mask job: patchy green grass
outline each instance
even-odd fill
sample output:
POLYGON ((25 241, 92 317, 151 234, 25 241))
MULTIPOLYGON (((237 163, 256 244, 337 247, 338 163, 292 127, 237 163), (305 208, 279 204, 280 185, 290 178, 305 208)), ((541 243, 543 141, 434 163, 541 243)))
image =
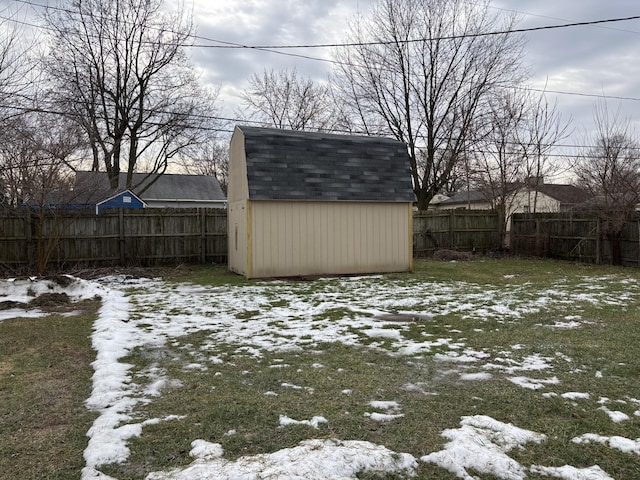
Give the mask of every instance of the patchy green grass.
POLYGON ((0 321, 0 448, 0 478, 21 480, 34 479, 55 479, 64 480, 80 477, 80 471, 84 465, 83 452, 87 443, 86 433, 96 416, 86 409, 83 402, 91 393, 92 362, 96 353, 91 349, 90 333, 99 302, 84 302, 71 306, 75 310, 82 307, 83 314, 66 317, 56 313, 45 317, 31 319, 21 318, 0 321))
MULTIPOLYGON (((221 443, 227 459, 281 450, 310 438, 365 440, 419 457, 441 450, 447 441, 442 435, 445 430, 459 428, 462 416, 483 415, 546 435, 548 440, 508 454, 527 468, 532 465, 588 467, 597 464, 615 479, 637 478, 638 456, 598 444, 576 444, 573 439, 587 433, 640 439, 640 362, 640 295, 638 288, 639 270, 538 260, 480 258, 470 262, 416 261, 414 272, 378 276, 367 281, 384 291, 400 286, 415 289, 414 310, 441 312, 436 315, 396 321, 403 338, 414 342, 448 340, 419 355, 398 355, 393 338, 369 336, 357 326, 348 330, 358 338, 358 346, 334 342, 314 343, 312 331, 292 342, 289 351, 247 351, 238 339, 215 343, 206 328, 170 339, 164 346, 141 346, 121 361, 132 364, 133 382, 143 385, 153 382, 158 371, 171 381, 161 392, 135 408, 134 421, 180 417, 145 426, 141 436, 130 441, 131 455, 126 463, 100 467, 103 472, 118 479, 142 479, 149 472, 187 465, 193 439, 221 443), (518 316, 487 315, 481 318, 456 308, 467 289, 473 296, 473 308, 490 310, 497 302, 513 309, 526 303, 537 307, 518 310, 518 316), (304 421, 319 415, 327 419, 316 428, 306 425, 280 426, 281 416, 304 421), (399 409, 386 412, 370 406, 373 400, 396 401, 399 409), (628 421, 614 423, 602 407, 629 414, 628 421), (369 415, 376 412, 404 415, 388 422, 373 421, 369 415), (525 377, 541 386, 531 390, 513 382, 514 377, 525 377), (432 295, 434 285, 455 287, 457 293, 432 295), (589 398, 562 397, 569 392, 589 393, 589 398), (562 327, 576 316, 582 324, 576 328, 562 327), (476 355, 475 361, 456 361, 455 355, 476 355), (543 365, 539 370, 521 368, 537 360, 543 365), (563 302, 566 292, 585 293, 563 302), (591 301, 598 294, 617 301, 591 301)), ((270 314, 265 324, 277 331, 289 319, 277 316, 280 308, 290 309, 295 295, 301 298, 342 289, 339 278, 327 281, 285 282, 295 293, 280 295, 273 290, 259 306, 248 304, 226 313, 239 322, 251 322, 270 314)), ((48 457, 53 465, 65 462, 65 472, 74 474, 49 478, 74 478, 82 463, 81 453, 91 416, 80 407, 89 394, 90 372, 85 371, 90 359, 82 358, 82 374, 67 377, 75 403, 72 450, 48 457)), ((168 282, 191 282, 205 287, 256 286, 266 282, 247 281, 218 267, 183 267, 165 278, 168 282)), ((0 478, 47 478, 10 475, 28 465, 28 444, 17 448, 7 444, 0 453, 0 478)), ((5 408, 2 419, 11 417, 33 394, 28 380, 18 389, 2 364, 0 398, 6 402, 7 392, 18 394, 5 408)), ((357 320, 355 310, 347 303, 312 313, 309 330, 326 323, 357 320)), ((153 328, 148 315, 181 316, 180 306, 140 305, 132 304, 131 319, 143 319, 140 328, 153 328)), ((30 339, 15 347, 10 339, 0 345, 10 351, 12 373, 24 360, 30 339)), ((450 480, 456 477, 442 468, 420 462, 418 478, 450 480)), ((30 326, 13 330, 19 321, 0 325, 1 338, 31 337, 30 326)), ((25 372, 45 378, 55 361, 47 360, 29 366, 25 372)), ((62 333, 76 319, 49 318, 53 329, 62 333)), ((403 478, 396 475, 363 474, 360 478, 370 480, 403 478)), ((92 317, 87 316, 78 330, 86 335, 92 317)), ((380 324, 380 332, 397 328, 394 321, 380 324)), ((361 307, 366 300, 353 293, 353 302, 361 307)), ((527 479, 549 478, 527 472, 527 479)), ((86 348, 86 337, 73 348, 86 348)), ((33 419, 32 430, 43 423, 33 419)), ((2 432, 11 426, 3 422, 2 432)))
MULTIPOLYGON (((547 435, 546 441, 509 454, 526 468, 532 465, 588 467, 597 464, 615 478, 635 478, 638 457, 600 445, 579 445, 571 440, 583 434, 617 435, 632 439, 640 438, 640 418, 634 413, 640 406, 632 401, 640 396, 638 295, 621 280, 640 278, 636 270, 539 260, 485 259, 461 263, 419 261, 413 273, 385 275, 373 282, 416 285, 416 305, 420 305, 420 284, 463 282, 499 293, 508 305, 553 294, 555 289, 594 291, 627 299, 619 304, 593 304, 588 300, 566 305, 557 299, 507 321, 489 316, 480 322, 455 312, 409 323, 402 335, 413 340, 445 338, 470 350, 487 354, 488 360, 467 363, 448 361, 438 356, 452 353, 449 347, 433 347, 427 355, 397 356, 391 339, 370 338, 353 328, 360 337, 360 347, 331 343, 285 352, 264 352, 258 357, 249 355, 236 344, 210 345, 206 329, 180 338, 171 346, 174 356, 137 351, 124 361, 134 364, 141 374, 151 366, 158 367, 179 382, 140 410, 141 418, 161 418, 176 414, 185 418, 146 427, 142 436, 131 441, 132 456, 126 464, 106 466, 104 472, 117 478, 141 478, 145 472, 189 464, 190 441, 198 438, 222 444, 226 458, 278 451, 309 438, 332 438, 365 440, 419 457, 442 449, 447 440, 440 435, 446 429, 458 429, 462 415, 484 415, 547 435), (389 412, 405 415, 389 422, 372 421, 369 414, 378 411, 369 404, 374 400, 398 401, 399 409, 389 412), (280 416, 304 421, 320 415, 328 420, 315 428, 305 425, 279 426, 280 416), (541 370, 507 371, 507 367, 523 365, 533 357, 549 365, 541 370), (578 307, 583 324, 578 328, 555 328, 556 322, 570 319, 578 307), (601 406, 626 412, 631 420, 614 424, 601 406), (520 375, 542 383, 535 389, 525 388, 510 380, 520 375), (560 396, 568 392, 588 392, 589 399, 571 399, 560 396), (202 369, 184 369, 194 359, 193 351, 202 369), (470 379, 476 374, 491 374, 489 379, 470 379), (594 285, 590 278, 603 278, 594 285), (215 361, 206 360, 209 352, 215 361)), ((418 478, 449 479, 456 478, 439 467, 420 463, 418 478)), ((316 321, 354 318, 353 310, 337 306, 317 315, 316 321)), ((204 285, 220 285, 220 271, 199 271, 193 280, 204 285)), ((288 300, 275 298, 261 308, 269 310, 288 306, 288 300)), ((306 292, 334 287, 331 280, 321 285, 305 282, 306 292)), ((235 314, 239 321, 256 317, 260 312, 245 309, 235 314)), ((402 477, 366 475, 362 479, 402 477)), ((529 472, 527 478, 547 478, 529 472)), ((437 302, 444 305, 451 299, 441 298, 437 302)), ((275 327, 281 322, 275 318, 271 323, 275 327)))

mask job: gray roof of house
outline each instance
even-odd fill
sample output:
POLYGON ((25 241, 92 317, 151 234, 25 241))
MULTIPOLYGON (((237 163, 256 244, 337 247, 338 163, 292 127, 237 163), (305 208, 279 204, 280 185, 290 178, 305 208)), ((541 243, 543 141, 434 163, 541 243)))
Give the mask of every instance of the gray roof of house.
POLYGON ((536 190, 557 200, 562 204, 567 205, 576 205, 581 204, 588 200, 590 197, 589 193, 576 186, 567 184, 542 184, 535 187, 536 190))
MULTIPOLYGON (((588 199, 588 194, 576 186, 565 184, 547 184, 543 183, 538 185, 529 185, 530 191, 537 191, 546 195, 558 201, 563 205, 576 205, 582 203, 588 199)), ((439 206, 454 205, 459 205, 469 203, 487 203, 491 197, 489 192, 481 190, 472 190, 470 191, 462 191, 455 194, 443 201, 438 203, 439 206)), ((526 188, 526 184, 522 183, 513 183, 508 186, 508 190, 512 192, 518 189, 526 188)))
MULTIPOLYGON (((155 200, 225 201, 226 199, 216 178, 211 176, 174 174, 150 175, 143 173, 134 173, 133 175, 131 191, 144 201, 155 200), (145 191, 144 188, 148 185, 150 185, 145 191)), ((126 189, 126 173, 120 173, 118 189, 111 189, 106 172, 96 172, 78 171, 76 175, 75 189, 86 190, 88 199, 87 203, 95 203, 126 189)))
POLYGON ((450 197, 438 203, 439 206, 448 205, 454 205, 470 203, 485 203, 489 201, 485 192, 478 190, 471 190, 469 191, 464 191, 458 192, 454 194, 450 197))
POLYGON ((249 199, 266 200, 365 201, 398 202, 413 202, 415 198, 412 187, 407 148, 402 142, 387 138, 344 135, 254 127, 238 126, 244 135, 249 193, 249 199))

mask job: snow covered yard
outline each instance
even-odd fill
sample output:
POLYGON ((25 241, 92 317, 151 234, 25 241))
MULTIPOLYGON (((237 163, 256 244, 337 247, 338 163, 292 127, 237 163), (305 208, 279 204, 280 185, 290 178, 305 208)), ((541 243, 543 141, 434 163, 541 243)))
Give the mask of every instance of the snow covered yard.
MULTIPOLYGON (((85 404, 99 414, 89 432, 82 478, 215 479, 318 478, 460 478, 557 478, 573 480, 627 479, 640 470, 640 374, 637 363, 640 290, 636 271, 626 270, 588 275, 559 271, 536 278, 526 274, 526 262, 519 263, 520 271, 498 270, 491 283, 431 278, 427 269, 419 274, 209 285, 121 276, 89 281, 77 280, 63 290, 76 299, 101 295, 102 304, 92 337, 96 355, 92 394, 85 404)), ((25 299, 26 289, 48 291, 55 288, 43 282, 4 281, 0 283, 0 299, 25 299)), ((13 309, 0 312, 1 318, 38 314, 13 309)))

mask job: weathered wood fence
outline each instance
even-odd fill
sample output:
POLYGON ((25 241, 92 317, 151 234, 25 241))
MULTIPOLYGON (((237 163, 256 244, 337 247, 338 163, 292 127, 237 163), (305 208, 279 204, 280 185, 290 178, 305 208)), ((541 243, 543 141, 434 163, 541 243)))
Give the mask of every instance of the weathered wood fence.
POLYGON ((189 209, 130 209, 108 210, 97 217, 93 211, 49 211, 42 215, 26 210, 0 210, 0 265, 7 267, 36 266, 46 254, 48 263, 60 267, 67 265, 85 265, 90 266, 137 265, 146 266, 163 264, 227 262, 227 215, 224 209, 189 209))
MULTIPOLYGON (((227 211, 220 209, 124 209, 107 211, 98 216, 92 211, 51 211, 41 216, 28 210, 0 209, 0 266, 13 269, 38 267, 43 256, 49 265, 61 268, 69 266, 146 266, 187 263, 227 263, 227 211)), ((512 252, 518 255, 541 256, 595 263, 612 263, 612 247, 603 230, 602 221, 593 215, 570 213, 515 214, 512 219, 510 242, 512 252)), ((414 257, 428 256, 440 249, 449 249, 482 252, 499 248, 498 217, 493 211, 447 210, 414 213, 414 257)), ((640 266, 640 215, 634 215, 626 224, 619 241, 622 265, 640 266)))
POLYGON ((429 256, 439 249, 447 249, 482 252, 499 248, 498 217, 495 211, 467 210, 453 210, 431 211, 414 213, 414 256, 419 257, 429 256))
MULTIPOLYGON (((107 210, 98 216, 92 211, 61 210, 48 212, 41 216, 27 210, 0 209, 0 266, 11 268, 36 267, 40 257, 45 256, 49 265, 61 268, 68 266, 147 266, 186 263, 227 263, 227 211, 217 209, 131 209, 107 210)), ((414 256, 427 256, 442 248, 472 251, 484 251, 498 247, 497 218, 495 212, 452 210, 414 213, 414 256)))
MULTIPOLYGON (((603 228, 603 221, 593 214, 560 213, 517 214, 512 217, 511 238, 511 249, 515 254, 541 256, 601 264, 613 263, 613 247, 603 228)), ((640 267, 640 215, 636 214, 629 218, 618 240, 621 265, 640 267)))

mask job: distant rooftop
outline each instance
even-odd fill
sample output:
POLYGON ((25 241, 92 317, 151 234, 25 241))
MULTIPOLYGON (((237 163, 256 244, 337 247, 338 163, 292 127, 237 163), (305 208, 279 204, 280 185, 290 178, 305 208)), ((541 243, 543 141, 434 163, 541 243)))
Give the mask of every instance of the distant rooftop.
MULTIPOLYGON (((540 184, 527 186, 533 191, 537 191, 546 195, 558 201, 564 205, 575 205, 580 204, 587 200, 589 196, 586 192, 576 186, 565 184, 556 184, 540 183, 540 184)), ((490 201, 490 196, 489 192, 481 190, 460 191, 445 200, 438 202, 438 206, 448 206, 461 205, 469 203, 486 203, 490 201)), ((527 188, 525 183, 513 183, 508 186, 508 192, 513 192, 519 189, 527 188)))
POLYGON ((249 193, 249 199, 267 200, 372 201, 395 202, 413 202, 415 198, 412 187, 407 148, 403 143, 389 138, 357 136, 239 126, 244 135, 249 193))
MULTIPOLYGON (((144 173, 134 173, 132 184, 134 186, 131 190, 143 200, 180 200, 203 201, 224 201, 226 198, 220 187, 219 183, 215 177, 199 175, 165 174, 160 175, 154 174, 150 176, 144 173), (148 189, 142 190, 151 183, 148 189)), ((100 172, 78 171, 76 175, 75 189, 85 190, 89 199, 88 203, 94 203, 118 192, 125 190, 126 180, 126 173, 120 173, 118 189, 111 189, 106 171, 100 172)))

